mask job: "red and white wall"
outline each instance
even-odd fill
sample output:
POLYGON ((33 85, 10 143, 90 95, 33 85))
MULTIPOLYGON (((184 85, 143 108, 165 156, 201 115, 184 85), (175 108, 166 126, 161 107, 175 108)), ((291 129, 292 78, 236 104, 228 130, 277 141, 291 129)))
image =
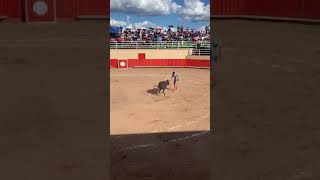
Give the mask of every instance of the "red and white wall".
POLYGON ((138 59, 110 59, 110 67, 113 68, 119 68, 138 67, 184 67, 203 68, 210 68, 210 60, 204 60, 206 59, 201 60, 197 59, 151 59, 140 59, 136 58, 138 59))
POLYGON ((110 67, 115 68, 141 67, 184 67, 205 68, 210 68, 210 56, 190 56, 187 49, 133 49, 135 50, 129 49, 111 49, 110 58, 111 56, 110 63, 110 67))

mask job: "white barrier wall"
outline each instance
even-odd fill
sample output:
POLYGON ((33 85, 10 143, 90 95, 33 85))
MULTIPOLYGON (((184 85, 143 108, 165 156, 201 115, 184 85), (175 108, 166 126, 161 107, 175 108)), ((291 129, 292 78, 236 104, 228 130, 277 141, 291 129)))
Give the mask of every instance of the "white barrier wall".
POLYGON ((138 53, 145 53, 145 58, 148 59, 162 59, 166 58, 171 59, 186 59, 186 55, 187 57, 192 51, 192 49, 187 48, 185 49, 111 49, 110 52, 110 59, 137 59, 138 57, 138 53))

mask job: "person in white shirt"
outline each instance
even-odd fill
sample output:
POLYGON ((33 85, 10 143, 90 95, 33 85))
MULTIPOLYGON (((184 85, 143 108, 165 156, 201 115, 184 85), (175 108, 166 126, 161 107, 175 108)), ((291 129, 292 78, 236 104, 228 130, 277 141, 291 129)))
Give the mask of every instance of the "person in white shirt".
POLYGON ((176 90, 177 88, 177 84, 176 86, 178 79, 179 81, 179 77, 176 72, 172 72, 171 80, 173 80, 173 87, 172 91, 176 90))

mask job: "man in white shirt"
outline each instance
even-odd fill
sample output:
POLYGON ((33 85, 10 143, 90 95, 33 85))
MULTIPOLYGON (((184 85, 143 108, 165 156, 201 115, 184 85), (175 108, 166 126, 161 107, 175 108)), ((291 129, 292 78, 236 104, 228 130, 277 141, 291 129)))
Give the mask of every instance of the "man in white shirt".
POLYGON ((172 91, 176 90, 178 87, 176 84, 179 79, 179 76, 174 72, 172 72, 171 80, 173 80, 173 87, 172 91))

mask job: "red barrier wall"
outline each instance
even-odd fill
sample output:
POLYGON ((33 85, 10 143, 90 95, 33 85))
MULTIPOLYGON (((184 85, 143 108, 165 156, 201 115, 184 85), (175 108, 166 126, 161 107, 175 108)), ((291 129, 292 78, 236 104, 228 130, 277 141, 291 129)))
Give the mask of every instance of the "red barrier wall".
POLYGON ((273 17, 288 18, 305 19, 309 19, 320 20, 320 9, 319 11, 320 4, 320 0, 211 0, 211 16, 218 15, 239 15, 264 16, 273 17))
POLYGON ((304 18, 319 19, 320 19, 320 11, 319 9, 320 5, 320 1, 318 0, 308 0, 308 2, 304 1, 302 1, 300 2, 302 9, 302 15, 304 18))
POLYGON ((109 1, 105 0, 66 0, 68 1, 62 0, 56 0, 57 18, 60 19, 72 19, 78 16, 91 15, 96 15, 109 16, 109 1))
MULTIPOLYGON (((78 4, 77 5, 78 15, 105 15, 109 14, 109 0, 77 0, 78 4)), ((61 0, 59 1, 63 1, 65 0, 61 0)))
MULTIPOLYGON (((150 67, 148 66, 153 67, 151 66, 159 67, 163 66, 166 67, 170 66, 175 67, 191 67, 206 68, 210 68, 210 60, 201 60, 183 59, 128 59, 128 67, 138 67, 136 66, 143 67, 145 66, 150 67)), ((110 67, 115 68, 118 66, 117 59, 110 59, 110 67)))
POLYGON ((23 13, 23 5, 21 0, 0 0, 0 16, 7 16, 8 18, 15 19, 20 19, 22 17, 23 13))
POLYGON ((27 19, 28 22, 32 22, 49 21, 55 21, 55 10, 54 8, 55 4, 55 0, 44 0, 41 2, 45 2, 48 6, 48 12, 44 15, 39 15, 33 11, 33 5, 39 0, 28 0, 27 4, 25 5, 27 9, 28 14, 26 19, 27 19))
POLYGON ((67 18, 67 19, 71 17, 76 17, 78 15, 77 8, 77 1, 75 0, 66 0, 68 1, 57 0, 56 3, 57 14, 57 19, 63 19, 67 18))
MULTIPOLYGON (((109 0, 56 0, 56 10, 57 20, 62 19, 68 19, 72 20, 76 18, 78 16, 85 16, 83 15, 94 16, 96 15, 101 16, 109 16, 110 9, 109 0)), ((8 20, 15 19, 24 20, 25 13, 24 12, 24 0, 0 0, 0 16, 6 16, 10 19, 8 20)))

